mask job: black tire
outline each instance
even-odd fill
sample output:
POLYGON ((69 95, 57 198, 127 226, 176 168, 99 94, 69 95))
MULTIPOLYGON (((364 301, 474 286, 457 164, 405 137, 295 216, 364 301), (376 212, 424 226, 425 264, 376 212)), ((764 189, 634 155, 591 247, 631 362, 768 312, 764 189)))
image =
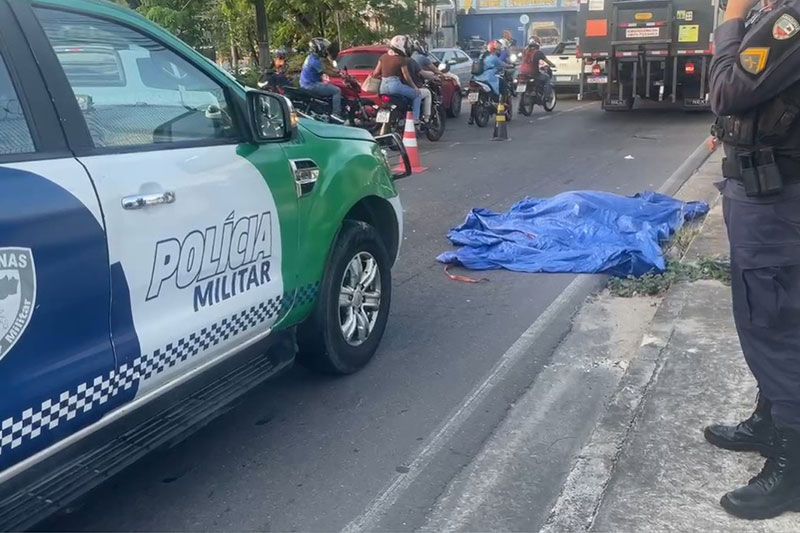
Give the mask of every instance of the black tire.
POLYGON ((531 116, 534 110, 534 104, 531 95, 527 93, 520 95, 519 107, 518 109, 519 113, 525 116, 531 116))
POLYGON ((512 120, 513 116, 513 101, 511 96, 509 95, 505 104, 505 109, 506 109, 505 113, 507 122, 512 120))
POLYGON ((297 338, 299 348, 297 361, 305 367, 322 373, 343 375, 353 373, 364 367, 372 358, 378 347, 386 327, 391 301, 391 261, 379 234, 375 228, 363 222, 346 220, 343 224, 331 253, 321 285, 316 305, 311 315, 298 329, 297 338), (374 327, 366 339, 360 345, 353 345, 347 342, 340 326, 340 314, 339 299, 345 272, 352 259, 362 252, 366 252, 375 259, 380 277, 380 301, 374 327))
POLYGON ((489 107, 480 103, 472 106, 472 110, 475 123, 477 126, 482 128, 487 126, 489 122, 491 115, 489 107))
POLYGON ((551 92, 552 96, 549 101, 543 94, 542 101, 543 99, 543 107, 546 112, 551 112, 555 109, 557 101, 557 94, 555 90, 555 87, 551 87, 551 92))
POLYGON ((434 142, 438 141, 442 136, 445 130, 445 113, 440 105, 434 106, 430 122, 425 132, 428 140, 434 142))
POLYGON ((453 94, 449 108, 447 110, 447 117, 455 118, 459 116, 461 112, 462 102, 462 96, 459 90, 455 90, 453 94))

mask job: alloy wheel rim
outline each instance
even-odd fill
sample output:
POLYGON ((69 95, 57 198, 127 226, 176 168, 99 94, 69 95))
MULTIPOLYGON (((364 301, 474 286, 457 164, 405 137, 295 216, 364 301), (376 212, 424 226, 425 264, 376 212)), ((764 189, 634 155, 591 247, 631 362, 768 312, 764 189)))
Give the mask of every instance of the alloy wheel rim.
POLYGON ((358 346, 364 343, 370 336, 375 327, 380 313, 381 295, 381 279, 377 261, 369 252, 361 251, 350 260, 343 274, 340 287, 339 304, 339 318, 340 328, 344 339, 350 346, 358 346))

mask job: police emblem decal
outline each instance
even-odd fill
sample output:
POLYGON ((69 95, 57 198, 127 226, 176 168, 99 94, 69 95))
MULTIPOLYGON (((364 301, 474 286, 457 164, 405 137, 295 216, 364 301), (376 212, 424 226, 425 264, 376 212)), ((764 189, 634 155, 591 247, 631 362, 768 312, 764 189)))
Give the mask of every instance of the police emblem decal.
POLYGON ((754 75, 758 74, 765 69, 770 49, 769 47, 750 47, 740 52, 739 57, 742 68, 747 72, 754 75))
POLYGON ((36 275, 33 257, 31 250, 27 248, 11 247, 0 248, 0 361, 6 356, 23 334, 29 323, 34 310, 36 297, 36 275))
POLYGON ((790 38, 797 34, 800 29, 800 23, 792 16, 788 14, 782 14, 776 21, 773 26, 772 31, 773 38, 777 40, 785 40, 790 38))

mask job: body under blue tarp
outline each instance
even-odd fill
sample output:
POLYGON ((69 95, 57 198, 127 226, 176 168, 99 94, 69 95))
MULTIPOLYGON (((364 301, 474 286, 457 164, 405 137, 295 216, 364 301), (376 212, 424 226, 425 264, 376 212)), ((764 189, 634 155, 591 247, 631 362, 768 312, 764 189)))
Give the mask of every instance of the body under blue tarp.
POLYGON ((514 271, 529 272, 607 273, 619 276, 638 276, 654 271, 663 272, 666 267, 661 245, 687 221, 704 215, 709 211, 706 202, 682 202, 671 197, 649 191, 629 197, 596 191, 571 191, 549 198, 526 198, 503 214, 480 208, 471 210, 464 223, 448 232, 448 237, 459 249, 441 254, 437 259, 442 263, 457 264, 476 270, 498 269, 502 268, 514 271))

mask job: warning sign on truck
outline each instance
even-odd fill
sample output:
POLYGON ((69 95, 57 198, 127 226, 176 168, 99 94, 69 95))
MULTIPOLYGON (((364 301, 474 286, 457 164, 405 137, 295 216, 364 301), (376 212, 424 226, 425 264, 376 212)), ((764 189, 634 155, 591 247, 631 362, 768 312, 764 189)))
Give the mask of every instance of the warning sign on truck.
POLYGON ((678 42, 698 42, 699 38, 699 25, 680 25, 678 33, 678 42))
POLYGON ((659 37, 659 27, 643 27, 641 28, 627 28, 625 34, 626 38, 638 38, 659 37))

